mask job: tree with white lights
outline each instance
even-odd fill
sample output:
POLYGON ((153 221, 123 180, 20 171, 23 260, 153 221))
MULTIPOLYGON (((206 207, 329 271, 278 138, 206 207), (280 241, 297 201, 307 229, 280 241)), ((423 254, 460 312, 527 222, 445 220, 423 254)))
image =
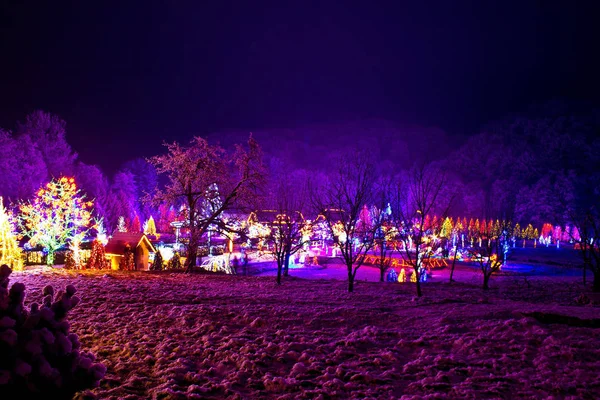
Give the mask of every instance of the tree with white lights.
POLYGON ((22 203, 20 207, 19 226, 24 236, 30 238, 29 242, 32 246, 41 245, 47 253, 47 264, 52 265, 54 261, 54 254, 58 249, 82 240, 92 225, 91 209, 94 201, 88 201, 77 187, 73 178, 63 177, 57 180, 53 180, 43 187, 39 189, 33 202, 22 203))

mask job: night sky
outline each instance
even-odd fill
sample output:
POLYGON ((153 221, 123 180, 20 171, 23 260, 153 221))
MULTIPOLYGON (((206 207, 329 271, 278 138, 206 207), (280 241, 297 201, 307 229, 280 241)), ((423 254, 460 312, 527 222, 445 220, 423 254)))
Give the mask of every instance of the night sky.
POLYGON ((67 121, 68 140, 84 162, 98 164, 110 171, 131 157, 156 155, 163 140, 187 140, 193 135, 229 130, 245 131, 368 118, 383 118, 398 122, 437 126, 460 138, 473 134, 487 121, 526 109, 529 105, 557 97, 599 102, 599 6, 589 1, 552 1, 506 1, 370 2, 350 6, 350 2, 209 2, 192 1, 96 2, 48 2, 4 1, 0 7, 0 127, 10 129, 30 111, 40 108, 57 114, 67 121))

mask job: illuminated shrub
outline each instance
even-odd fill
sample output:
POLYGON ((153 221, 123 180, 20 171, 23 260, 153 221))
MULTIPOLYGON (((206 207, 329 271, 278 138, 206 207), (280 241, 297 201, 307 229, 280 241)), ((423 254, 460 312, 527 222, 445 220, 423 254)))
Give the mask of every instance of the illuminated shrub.
POLYGON ((9 276, 13 271, 6 265, 1 265, 0 270, 0 390, 3 398, 21 398, 25 399, 46 398, 64 399, 73 397, 76 392, 96 386, 107 370, 102 364, 96 363, 94 355, 81 351, 77 335, 69 332, 69 324, 66 320, 67 313, 79 303, 79 298, 75 295, 76 289, 69 284, 64 291, 59 291, 55 294, 51 286, 44 287, 43 305, 33 303, 29 309, 24 307, 25 287, 23 283, 15 283, 8 289, 9 276))

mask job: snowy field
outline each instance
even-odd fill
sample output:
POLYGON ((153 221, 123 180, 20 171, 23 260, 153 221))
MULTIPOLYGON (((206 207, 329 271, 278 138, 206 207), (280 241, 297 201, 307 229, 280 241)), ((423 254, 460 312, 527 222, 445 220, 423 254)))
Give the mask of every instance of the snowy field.
POLYGON ((600 397, 600 306, 581 305, 576 301, 584 291, 580 276, 527 276, 510 274, 492 278, 490 292, 480 290, 481 278, 473 268, 459 267, 456 284, 448 285, 446 272, 437 273, 423 288, 424 298, 414 298, 414 285, 367 282, 378 272, 371 268, 361 269, 355 294, 347 294, 345 282, 334 279, 344 269, 330 264, 326 270, 291 270, 295 276, 278 288, 272 276, 241 277, 161 273, 75 272, 56 270, 50 273, 15 273, 10 282, 22 281, 27 285, 28 302, 40 300, 42 288, 49 283, 60 289, 69 283, 75 285, 83 301, 71 314, 72 327, 86 349, 93 351, 108 368, 106 379, 93 392, 100 398, 112 399, 331 398, 452 398, 594 399, 600 397))

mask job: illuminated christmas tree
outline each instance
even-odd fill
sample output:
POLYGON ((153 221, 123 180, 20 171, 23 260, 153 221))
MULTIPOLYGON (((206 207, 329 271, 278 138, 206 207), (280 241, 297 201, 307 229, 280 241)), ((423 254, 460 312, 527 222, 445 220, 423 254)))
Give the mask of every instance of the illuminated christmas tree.
POLYGON ((89 269, 103 269, 108 267, 108 263, 106 259, 105 250, 103 243, 99 239, 95 239, 92 243, 91 253, 86 266, 89 269))
POLYGON ((160 251, 158 250, 156 251, 152 265, 150 266, 150 270, 155 271, 162 271, 164 262, 160 251))
POLYGON ((452 227, 452 222, 450 218, 446 217, 443 222, 440 232, 440 237, 449 238, 451 237, 453 226, 452 227))
MULTIPOLYGON (((401 283, 405 283, 406 281, 406 274, 404 268, 402 268, 398 277, 398 282, 401 283)), ((414 272, 413 273, 414 275, 414 272)))
POLYGON ((410 281, 411 283, 415 283, 417 282, 416 273, 413 269, 411 276, 410 277, 410 281))
POLYGON ((166 269, 171 270, 177 270, 182 269, 182 267, 180 255, 178 252, 175 252, 172 258, 167 262, 167 266, 166 269))
POLYGON ((30 238, 29 242, 32 246, 41 245, 47 253, 47 264, 52 266, 54 259, 54 254, 58 249, 71 244, 73 240, 82 240, 91 227, 92 223, 91 215, 92 201, 86 201, 85 197, 77 187, 73 178, 64 177, 57 180, 50 181, 46 186, 39 189, 33 202, 21 203, 20 208, 21 214, 19 220, 19 225, 24 235, 30 238))
POLYGON ((542 227, 542 229, 541 234, 543 238, 551 237, 552 236, 553 226, 549 223, 544 223, 542 227))
POLYGON ((138 214, 136 213, 134 218, 131 224, 130 231, 131 232, 137 233, 142 231, 140 220, 138 214))
POLYGON ((126 222, 125 221, 125 217, 123 216, 118 217, 117 230, 119 232, 127 232, 126 222))
POLYGON ((521 228, 519 224, 520 223, 516 223, 513 229, 512 236, 513 237, 516 239, 522 238, 521 237, 521 228))
POLYGON ((152 216, 150 216, 148 220, 144 223, 144 232, 146 235, 153 236, 157 236, 157 232, 155 222, 152 216))
POLYGON ((119 267, 120 270, 125 270, 129 271, 131 270, 135 270, 134 257, 134 253, 129 244, 125 245, 124 253, 120 260, 119 267))
POLYGON ((2 197, 0 197, 0 265, 6 264, 14 270, 22 270, 22 254, 18 244, 18 239, 15 233, 15 223, 12 214, 8 212, 6 208, 4 207, 2 197))
POLYGON ((471 238, 475 236, 478 228, 476 228, 475 222, 472 218, 469 220, 468 227, 468 237, 471 238))

